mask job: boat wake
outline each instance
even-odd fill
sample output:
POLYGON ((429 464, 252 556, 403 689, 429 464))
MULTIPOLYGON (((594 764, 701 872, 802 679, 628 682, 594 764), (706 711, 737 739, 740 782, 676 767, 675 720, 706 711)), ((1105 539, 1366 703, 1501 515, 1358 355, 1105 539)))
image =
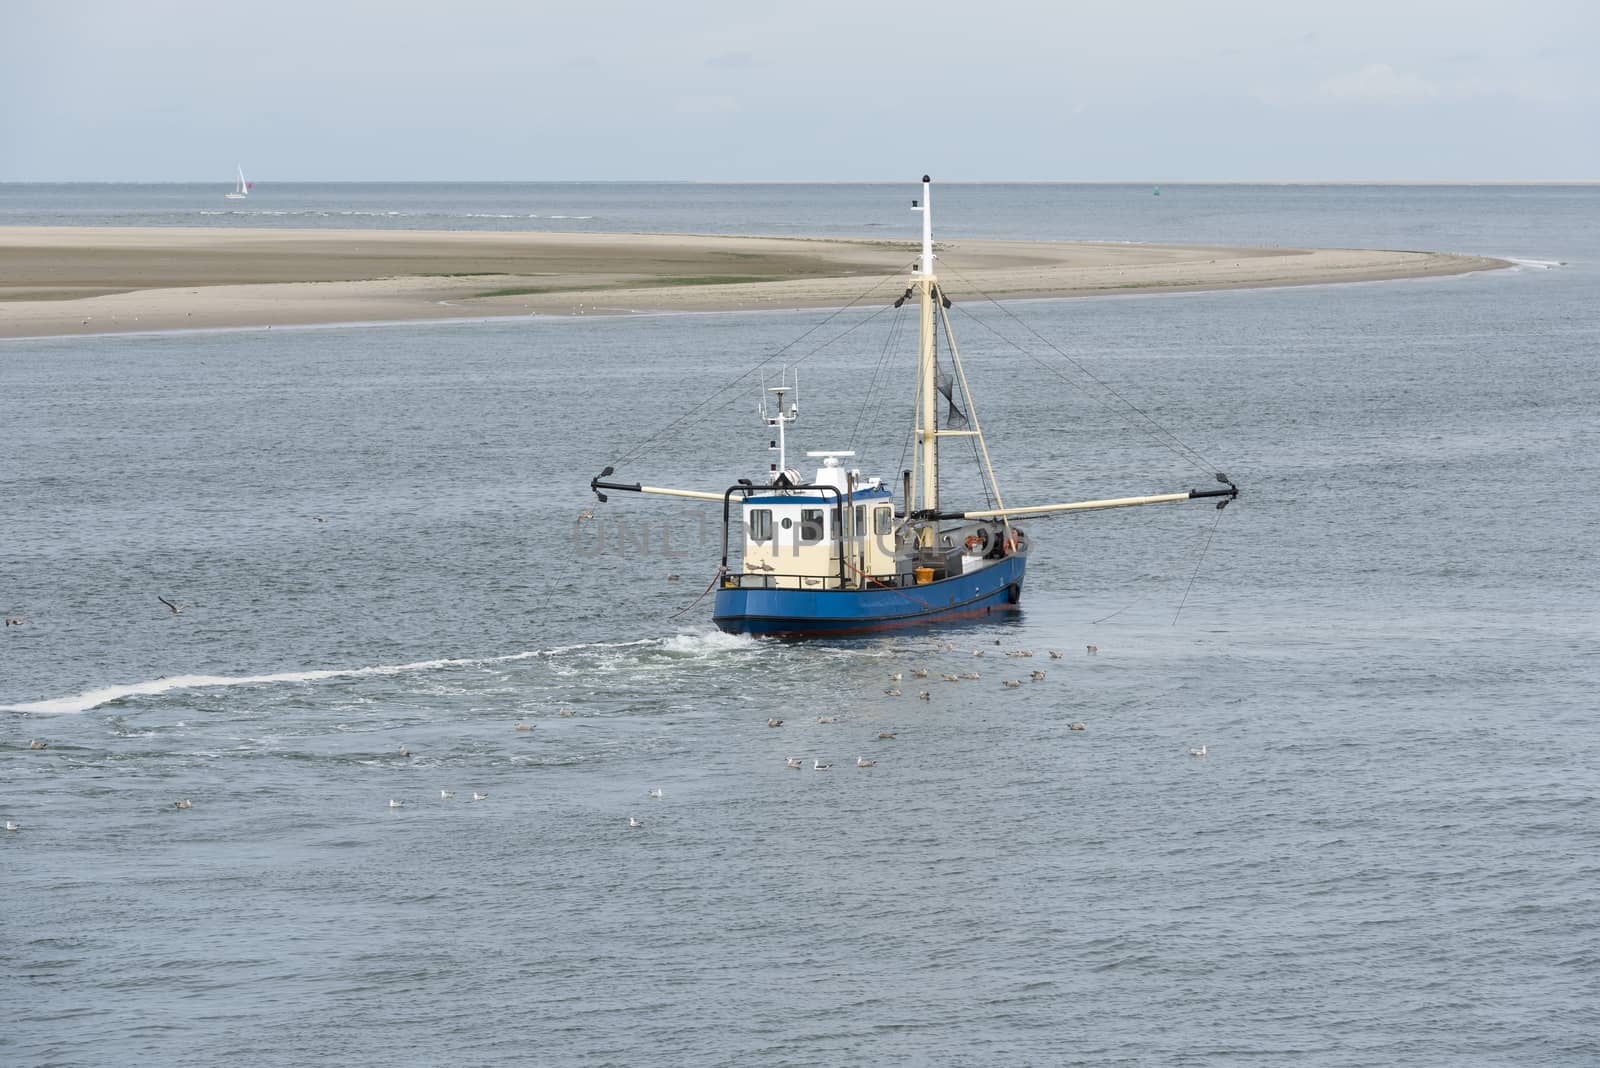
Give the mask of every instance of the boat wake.
POLYGON ((447 669, 481 667, 575 654, 588 655, 631 649, 646 651, 654 649, 669 653, 703 655, 756 647, 755 639, 716 632, 705 634, 684 634, 622 642, 590 642, 488 657, 429 659, 400 664, 306 670, 253 675, 177 675, 144 682, 106 686, 63 697, 0 706, 0 711, 35 714, 79 714, 125 698, 159 695, 173 691, 310 682, 427 672, 447 669))

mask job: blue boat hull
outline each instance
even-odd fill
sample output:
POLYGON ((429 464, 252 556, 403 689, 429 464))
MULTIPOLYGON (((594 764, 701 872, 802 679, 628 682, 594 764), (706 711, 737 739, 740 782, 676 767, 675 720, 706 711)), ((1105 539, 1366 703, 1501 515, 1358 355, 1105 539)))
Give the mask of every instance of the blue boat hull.
POLYGON ((862 633, 986 614, 1014 606, 1020 598, 1027 556, 1019 552, 978 571, 917 586, 898 588, 870 588, 862 590, 718 589, 712 621, 723 631, 734 633, 795 636, 862 633))

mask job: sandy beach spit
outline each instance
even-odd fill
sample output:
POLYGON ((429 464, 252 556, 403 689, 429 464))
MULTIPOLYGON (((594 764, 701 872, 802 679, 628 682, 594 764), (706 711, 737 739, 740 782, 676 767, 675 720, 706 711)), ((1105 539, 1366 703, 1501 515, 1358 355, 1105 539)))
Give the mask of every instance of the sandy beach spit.
MULTIPOLYGON (((0 227, 0 338, 508 316, 612 314, 826 307, 891 301, 902 291, 919 246, 911 241, 641 234, 177 228, 0 227)), ((953 297, 1006 299, 1295 285, 1447 275, 1509 266, 1502 260, 1437 252, 968 240, 938 242, 939 277, 953 297)))

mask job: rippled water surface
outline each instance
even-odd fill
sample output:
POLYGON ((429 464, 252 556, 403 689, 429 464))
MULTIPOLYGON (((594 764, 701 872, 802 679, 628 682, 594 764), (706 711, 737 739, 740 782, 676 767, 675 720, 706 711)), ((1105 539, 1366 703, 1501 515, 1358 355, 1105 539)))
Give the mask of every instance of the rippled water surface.
MULTIPOLYGON (((992 306, 971 298, 952 311, 1008 503, 1188 489, 1221 467, 1245 488, 1236 505, 1132 509, 1037 524, 1022 611, 998 622, 803 645, 717 635, 700 594, 720 558, 720 511, 622 495, 598 505, 586 481, 666 423, 688 416, 618 470, 625 479, 718 489, 768 462, 752 379, 701 410, 694 406, 817 323, 816 313, 477 323, 32 341, 1 345, 0 611, 26 622, 0 631, 0 817, 21 829, 0 834, 0 1060, 7 1064, 1593 1064, 1600 1060, 1600 837, 1595 486, 1599 481, 1595 191, 1469 191, 1331 190, 1299 195, 1292 210, 1222 196, 1164 240, 1282 240, 1344 228, 1347 244, 1443 247, 1526 259, 1516 270, 1421 282, 992 306), (1206 462, 1163 447, 1106 386, 1170 429, 1206 462)), ((869 474, 898 471, 905 402, 873 377, 889 319, 868 309, 842 316, 779 359, 803 362, 798 448, 854 447, 869 474)), ((1002 236, 1032 209, 1015 188, 990 227, 1002 236)))

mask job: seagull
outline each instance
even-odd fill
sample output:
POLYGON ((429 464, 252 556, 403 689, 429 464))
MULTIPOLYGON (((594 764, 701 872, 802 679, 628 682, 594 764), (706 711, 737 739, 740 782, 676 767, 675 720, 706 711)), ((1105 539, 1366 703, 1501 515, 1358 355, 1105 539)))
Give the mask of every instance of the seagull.
POLYGON ((831 770, 833 766, 832 764, 826 764, 822 763, 818 760, 814 760, 813 766, 813 770, 820 771, 827 770, 831 770))
POLYGON ((959 681, 959 676, 953 674, 943 673, 940 675, 944 681, 953 683, 959 681))
POLYGON ((174 808, 182 810, 187 810, 192 808, 192 803, 190 799, 183 799, 174 802, 174 808))
POLYGON ((407 758, 411 756, 411 751, 403 744, 399 747, 398 754, 402 758, 407 758))
POLYGON ((440 789, 440 796, 441 800, 450 800, 455 798, 456 792, 440 789))
POLYGON ((974 649, 971 654, 975 657, 984 657, 986 654, 984 650, 974 649))
POLYGON ((643 822, 629 815, 628 822, 629 829, 639 829, 644 827, 643 822))
POLYGON ((576 714, 571 708, 562 708, 558 710, 558 717, 568 718, 576 716, 576 714))
POLYGON ((791 757, 787 759, 786 764, 787 768, 794 769, 801 769, 803 765, 801 758, 795 758, 791 757))
POLYGON ((1062 659, 1064 655, 1063 651, 1051 649, 1053 650, 1049 650, 1049 655, 1051 659, 1062 659))
POLYGON ((516 731, 523 732, 528 732, 534 730, 536 725, 535 724, 521 723, 517 723, 514 728, 516 731))
POLYGON ((979 680, 982 676, 976 672, 970 672, 965 674, 964 678, 968 680, 979 680))
POLYGON ((770 728, 782 727, 784 721, 780 718, 772 717, 767 720, 767 726, 770 728))
POLYGON ((926 668, 913 669, 913 676, 920 679, 929 678, 929 672, 926 668))
POLYGON ((1006 688, 1017 688, 1021 686, 1020 680, 1003 680, 1002 685, 1006 688))
POLYGON ((666 576, 666 581, 673 582, 680 580, 680 575, 673 573, 666 576))
POLYGON ((817 720, 817 724, 833 724, 837 722, 837 716, 819 716, 817 720))
POLYGON ((577 520, 580 523, 594 519, 594 511, 590 508, 586 508, 579 513, 577 520))
POLYGON ((1092 655, 1098 653, 1098 647, 1094 644, 1085 645, 1087 654, 1092 655))
POLYGON ((1030 673, 1031 681, 1038 682, 1044 681, 1045 677, 1045 673, 1039 670, 1035 670, 1030 673))
POLYGON ((34 739, 30 739, 29 746, 30 750, 43 750, 48 747, 48 743, 34 739))
POLYGON ((489 795, 485 793, 474 792, 472 795, 472 801, 480 801, 487 800, 489 795))
POLYGON ((869 768, 877 765, 877 761, 873 760, 868 760, 863 756, 858 756, 856 763, 857 768, 869 768))
POLYGON ((159 601, 168 607, 173 615, 180 614, 186 605, 182 605, 157 595, 159 601))
POLYGON ((747 570, 758 570, 766 572, 772 572, 777 569, 769 563, 761 561, 750 563, 746 563, 747 570))
POLYGON ((390 799, 387 806, 391 809, 398 809, 403 807, 403 802, 395 799, 390 799))
POLYGON ((884 690, 885 696, 897 697, 901 696, 901 690, 898 688, 889 688, 884 690))
POLYGON ((1081 722, 1075 722, 1069 725, 1069 729, 1075 731, 1081 731, 1086 730, 1086 725, 1081 722))
POLYGON ((4 622, 5 627, 22 625, 27 621, 21 617, 7 617, 4 622))
POLYGON ((892 740, 896 738, 896 732, 892 731, 880 731, 878 735, 878 740, 892 740))
POLYGON ((889 674, 888 677, 889 681, 895 682, 899 682, 903 680, 903 672, 895 672, 889 674))
POLYGON ((931 699, 930 691, 924 690, 919 692, 919 699, 926 701, 931 699))
POLYGON ((323 516, 319 515, 313 515, 312 517, 316 522, 321 523, 325 523, 327 519, 323 516))
POLYGON ((10 832, 19 831, 21 828, 19 824, 9 820, 4 823, 4 830, 10 832))
POLYGON ((1199 747, 1192 747, 1187 750, 1188 755, 1199 757, 1205 757, 1207 754, 1207 746, 1203 744, 1199 747))
POLYGON ((663 792, 661 788, 654 788, 648 792, 647 796, 652 799, 663 799, 663 792))

